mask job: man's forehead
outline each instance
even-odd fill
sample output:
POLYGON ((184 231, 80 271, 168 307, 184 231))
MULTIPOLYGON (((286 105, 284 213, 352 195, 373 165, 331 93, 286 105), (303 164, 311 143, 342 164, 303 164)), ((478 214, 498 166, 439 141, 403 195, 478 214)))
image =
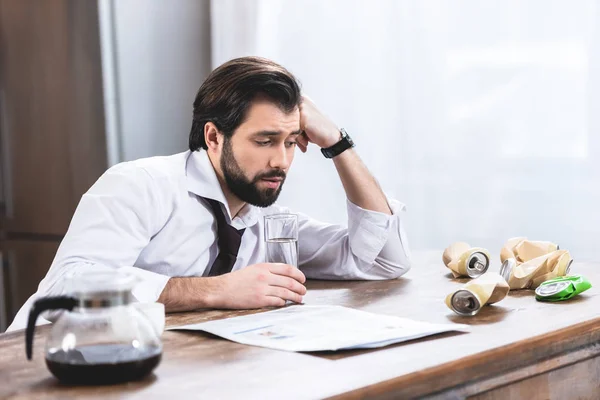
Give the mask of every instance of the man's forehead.
POLYGON ((290 112, 287 112, 271 102, 265 101, 255 101, 249 109, 246 117, 240 128, 249 133, 254 132, 275 132, 288 135, 292 133, 300 133, 300 116, 299 109, 296 108, 290 112))

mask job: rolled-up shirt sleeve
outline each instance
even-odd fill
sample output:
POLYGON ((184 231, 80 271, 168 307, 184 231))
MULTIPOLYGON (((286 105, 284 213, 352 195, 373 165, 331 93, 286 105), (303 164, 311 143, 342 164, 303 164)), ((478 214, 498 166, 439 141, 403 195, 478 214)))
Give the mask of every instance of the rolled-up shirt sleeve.
POLYGON ((388 203, 392 211, 391 215, 364 209, 347 200, 348 227, 320 222, 299 213, 299 267, 309 278, 320 279, 354 279, 377 280, 398 278, 410 269, 410 254, 402 219, 405 209, 404 204, 389 198, 388 203))

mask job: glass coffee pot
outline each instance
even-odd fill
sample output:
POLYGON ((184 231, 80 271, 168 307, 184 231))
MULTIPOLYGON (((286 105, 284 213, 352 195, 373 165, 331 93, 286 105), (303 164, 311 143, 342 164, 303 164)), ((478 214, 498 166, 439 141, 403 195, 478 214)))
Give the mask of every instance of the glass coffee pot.
POLYGON ((120 273, 115 270, 87 273, 69 278, 70 290, 68 296, 46 297, 37 299, 30 312, 26 335, 26 352, 29 360, 32 356, 33 340, 36 321, 40 313, 48 311, 60 313, 47 338, 45 353, 46 364, 52 374, 62 382, 74 384, 111 384, 141 379, 150 374, 159 363, 162 355, 162 344, 158 334, 148 318, 132 306, 133 296, 131 292, 138 279, 132 275, 120 273))

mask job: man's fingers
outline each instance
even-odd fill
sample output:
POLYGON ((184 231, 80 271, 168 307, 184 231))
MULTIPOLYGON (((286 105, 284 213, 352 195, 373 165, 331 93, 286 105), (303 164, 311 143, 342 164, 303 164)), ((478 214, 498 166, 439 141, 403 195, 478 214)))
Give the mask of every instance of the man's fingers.
POLYGON ((303 134, 298 136, 296 140, 297 145, 303 153, 305 153, 307 149, 308 145, 308 140, 303 136, 304 134, 303 132, 303 134))
POLYGON ((300 295, 306 295, 306 287, 300 283, 295 279, 280 275, 272 274, 269 278, 268 283, 271 286, 281 287, 292 291, 300 295))
POLYGON ((287 289, 275 286, 271 286, 267 291, 265 295, 275 297, 285 300, 289 300, 298 303, 302 303, 302 296, 287 289))
POLYGON ((303 132, 302 134, 297 137, 297 143, 305 147, 305 148, 308 146, 309 140, 305 133, 303 132))
POLYGON ((278 307, 285 306, 287 301, 278 297, 270 296, 266 296, 265 299, 265 303, 262 307, 278 307))
POLYGON ((277 263, 269 264, 269 270, 274 274, 286 276, 292 278, 301 283, 304 283, 306 280, 305 276, 299 269, 292 266, 288 264, 277 263))
POLYGON ((300 138, 307 144, 312 142, 310 138, 306 132, 307 131, 303 131, 302 134, 297 138, 300 138))

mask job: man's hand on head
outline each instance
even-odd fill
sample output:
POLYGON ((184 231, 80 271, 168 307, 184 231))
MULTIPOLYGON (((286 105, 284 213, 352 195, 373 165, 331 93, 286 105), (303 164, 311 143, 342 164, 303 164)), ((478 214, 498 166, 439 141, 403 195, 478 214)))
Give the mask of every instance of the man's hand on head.
POLYGON ((303 95, 300 107, 300 128, 305 132, 297 138, 298 147, 305 153, 309 142, 313 143, 322 148, 326 148, 335 144, 339 141, 341 136, 339 128, 326 116, 320 112, 312 100, 307 96, 303 95))

